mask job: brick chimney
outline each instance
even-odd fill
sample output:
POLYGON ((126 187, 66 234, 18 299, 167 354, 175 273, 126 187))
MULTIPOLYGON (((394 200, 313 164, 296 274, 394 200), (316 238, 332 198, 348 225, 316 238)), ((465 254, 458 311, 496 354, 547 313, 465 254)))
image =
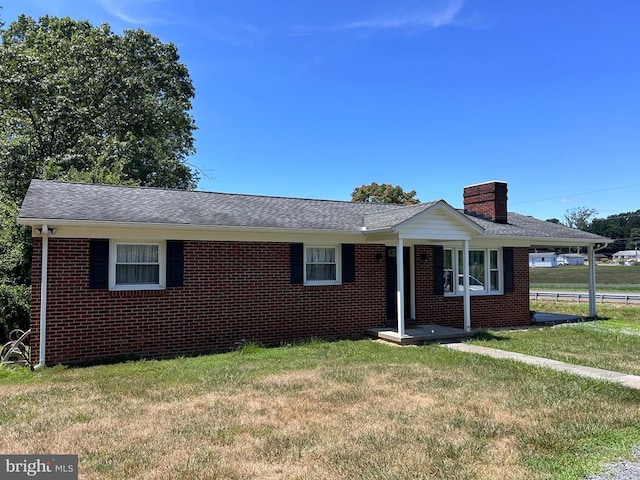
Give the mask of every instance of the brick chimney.
POLYGON ((507 183, 498 181, 493 181, 485 183, 468 186, 464 188, 463 196, 465 213, 498 223, 507 224, 507 183))

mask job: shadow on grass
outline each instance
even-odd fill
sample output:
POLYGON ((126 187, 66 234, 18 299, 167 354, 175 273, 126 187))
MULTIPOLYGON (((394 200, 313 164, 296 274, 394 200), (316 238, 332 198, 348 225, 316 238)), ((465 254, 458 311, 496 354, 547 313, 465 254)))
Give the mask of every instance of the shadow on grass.
POLYGON ((487 331, 480 331, 473 335, 472 340, 491 341, 501 341, 510 340, 511 338, 507 336, 502 335, 498 335, 494 333, 487 331))

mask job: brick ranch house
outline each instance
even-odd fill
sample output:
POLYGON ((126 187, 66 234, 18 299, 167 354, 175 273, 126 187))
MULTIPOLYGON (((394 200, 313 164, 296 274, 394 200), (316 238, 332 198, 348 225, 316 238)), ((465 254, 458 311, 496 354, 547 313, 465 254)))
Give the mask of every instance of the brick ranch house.
POLYGON ((273 344, 307 338, 358 338, 374 327, 391 324, 398 338, 403 338, 407 325, 430 323, 467 330, 492 327, 530 324, 528 258, 529 248, 551 246, 586 246, 591 255, 609 239, 507 211, 507 184, 499 181, 464 188, 464 210, 455 209, 443 200, 408 206, 243 195, 32 180, 17 221, 33 227, 32 364, 67 364, 123 358, 189 355, 230 349, 245 341, 273 344))

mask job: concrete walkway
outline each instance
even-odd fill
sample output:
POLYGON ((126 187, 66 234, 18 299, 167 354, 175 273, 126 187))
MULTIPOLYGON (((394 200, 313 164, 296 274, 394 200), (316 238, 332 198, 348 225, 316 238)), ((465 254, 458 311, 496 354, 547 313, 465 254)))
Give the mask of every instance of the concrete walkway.
POLYGON ((463 352, 472 353, 503 359, 509 359, 577 375, 619 383, 628 387, 640 390, 640 376, 631 375, 622 373, 585 366, 581 366, 544 358, 532 356, 520 353, 506 351, 464 343, 448 343, 440 346, 463 352))

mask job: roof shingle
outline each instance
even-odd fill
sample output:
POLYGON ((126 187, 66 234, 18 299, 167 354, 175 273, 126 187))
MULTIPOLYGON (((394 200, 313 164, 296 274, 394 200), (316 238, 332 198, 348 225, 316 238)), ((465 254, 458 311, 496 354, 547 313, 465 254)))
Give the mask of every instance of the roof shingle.
MULTIPOLYGON (((140 224, 283 229, 351 232, 362 231, 364 226, 369 231, 394 227, 426 210, 438 202, 431 202, 405 206, 399 205, 291 198, 176 190, 158 188, 69 183, 53 181, 33 180, 23 202, 18 219, 21 223, 32 224, 38 221, 64 221, 127 224, 140 224)), ((604 237, 510 212, 507 224, 500 224, 476 217, 466 215, 485 230, 485 235, 492 236, 571 239, 593 241, 605 241, 604 237)))

